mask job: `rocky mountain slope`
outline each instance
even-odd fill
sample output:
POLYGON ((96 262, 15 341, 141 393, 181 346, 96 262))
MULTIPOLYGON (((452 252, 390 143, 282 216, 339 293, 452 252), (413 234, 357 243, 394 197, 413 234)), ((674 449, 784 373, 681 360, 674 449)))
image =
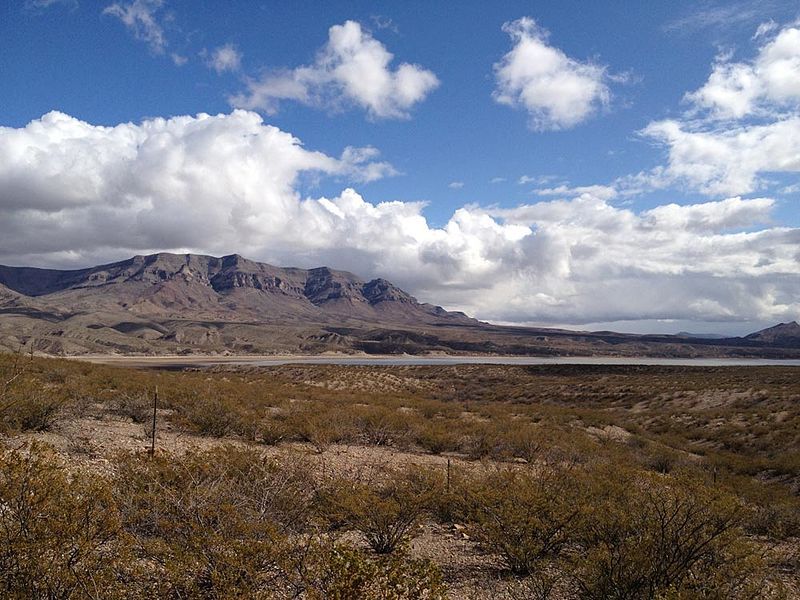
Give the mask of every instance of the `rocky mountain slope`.
POLYGON ((781 323, 775 326, 747 335, 744 339, 759 343, 764 343, 776 346, 800 348, 800 324, 794 321, 787 323, 781 323))
POLYGON ((238 255, 218 257, 161 253, 80 270, 59 270, 0 266, 0 349, 12 350, 32 346, 41 351, 56 354, 115 353, 138 354, 365 352, 369 353, 428 352, 542 355, 757 356, 800 357, 800 324, 782 324, 744 338, 706 339, 677 336, 641 336, 613 333, 494 326, 417 300, 385 279, 364 280, 353 274, 324 267, 312 269, 284 268, 248 260, 238 255))
POLYGON ((0 266, 0 332, 5 339, 11 335, 9 323, 20 328, 13 340, 6 340, 6 347, 35 337, 41 349, 58 352, 103 351, 148 351, 147 346, 187 346, 217 351, 236 349, 243 351, 300 350, 302 345, 285 344, 286 329, 310 329, 305 336, 314 345, 327 339, 334 347, 341 335, 327 330, 326 326, 362 330, 379 326, 420 326, 473 325, 479 323, 461 313, 444 311, 441 307, 425 304, 383 279, 365 281, 350 273, 322 267, 313 269, 283 268, 248 260, 238 255, 218 257, 161 253, 81 270, 58 270, 0 266), (261 336, 253 328, 265 330, 261 336))

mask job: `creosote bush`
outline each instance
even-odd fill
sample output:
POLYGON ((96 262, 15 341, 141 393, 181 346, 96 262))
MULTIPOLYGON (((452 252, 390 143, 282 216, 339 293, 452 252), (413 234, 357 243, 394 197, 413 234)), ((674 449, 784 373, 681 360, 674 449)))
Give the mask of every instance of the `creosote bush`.
POLYGON ((308 467, 296 459, 266 460, 256 451, 227 447, 180 456, 118 455, 112 463, 116 472, 111 479, 79 472, 71 474, 50 448, 35 443, 22 449, 0 451, 0 596, 13 599, 60 598, 155 598, 374 599, 418 600, 446 598, 438 568, 431 561, 414 559, 400 552, 388 557, 376 556, 321 535, 313 524, 315 484, 308 467))
POLYGON ((388 600, 444 600, 448 597, 439 569, 429 560, 412 558, 400 550, 391 554, 374 556, 362 550, 338 544, 331 544, 318 555, 322 565, 315 570, 314 578, 306 590, 308 597, 314 600, 373 600, 377 598, 388 600))
POLYGON ((466 504, 466 515, 470 535, 488 550, 500 555, 510 570, 516 574, 526 575, 537 569, 544 560, 559 556, 564 547, 574 541, 587 507, 584 502, 589 499, 581 496, 576 471, 562 468, 547 467, 542 469, 505 469, 470 482, 466 504))
POLYGON ((45 382, 35 376, 30 370, 31 360, 18 354, 12 359, 7 357, 5 361, 0 360, 0 409, 0 431, 47 431, 53 426, 69 399, 68 390, 57 384, 61 383, 58 379, 45 382))
POLYGON ((426 470, 408 466, 404 469, 377 474, 373 473, 361 480, 343 479, 334 480, 320 492, 320 510, 333 528, 351 528, 360 532, 375 552, 379 554, 390 553, 410 539, 426 512, 430 510, 436 489, 431 486, 432 479, 426 470))
POLYGON ((0 451, 0 596, 7 598, 98 598, 102 589, 110 597, 120 597, 125 582, 124 569, 128 554, 122 531, 120 517, 113 500, 110 484, 103 479, 78 473, 69 474, 54 453, 45 446, 35 444, 20 450, 0 451))
POLYGON ((482 546, 502 557, 513 573, 530 576, 525 586, 515 586, 516 593, 527 590, 527 597, 546 598, 557 587, 570 597, 592 600, 611 598, 749 598, 778 596, 780 586, 773 581, 758 549, 745 537, 743 526, 746 513, 741 501, 728 492, 682 472, 673 476, 632 470, 618 465, 595 465, 590 469, 562 469, 552 466, 544 470, 502 471, 472 482, 467 514, 469 531, 482 546))

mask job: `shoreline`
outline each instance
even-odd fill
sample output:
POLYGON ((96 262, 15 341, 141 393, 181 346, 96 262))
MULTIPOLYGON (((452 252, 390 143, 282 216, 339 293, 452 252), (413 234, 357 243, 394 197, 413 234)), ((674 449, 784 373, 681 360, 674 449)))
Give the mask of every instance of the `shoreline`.
POLYGON ((392 355, 342 354, 304 355, 190 355, 132 356, 94 354, 63 357, 69 359, 111 366, 165 368, 182 368, 224 366, 278 366, 292 364, 354 366, 415 366, 486 365, 532 366, 541 365, 668 366, 775 366, 800 367, 800 359, 745 358, 713 357, 684 358, 617 356, 571 356, 549 357, 499 355, 392 355))

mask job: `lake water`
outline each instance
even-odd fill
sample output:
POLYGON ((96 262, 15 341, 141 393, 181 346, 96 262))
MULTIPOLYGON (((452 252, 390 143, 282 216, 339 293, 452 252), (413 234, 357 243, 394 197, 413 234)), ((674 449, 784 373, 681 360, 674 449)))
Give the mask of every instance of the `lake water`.
MULTIPOLYGON (((328 365, 355 365, 368 366, 373 365, 396 366, 456 365, 473 364, 506 365, 639 365, 674 366, 800 366, 800 359, 780 359, 690 358, 607 357, 519 357, 497 356, 432 356, 420 357, 410 356, 388 357, 362 357, 321 356, 317 357, 300 357, 260 358, 213 362, 203 362, 203 364, 229 364, 253 366, 275 366, 291 364, 328 365)), ((185 362, 191 364, 191 358, 185 362)))

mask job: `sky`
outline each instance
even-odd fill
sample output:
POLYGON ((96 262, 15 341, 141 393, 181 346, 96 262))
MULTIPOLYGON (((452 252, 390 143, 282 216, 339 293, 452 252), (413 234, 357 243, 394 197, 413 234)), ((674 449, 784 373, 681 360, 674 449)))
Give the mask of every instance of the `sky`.
POLYGON ((158 251, 234 254, 285 266, 332 266, 366 277, 386 277, 421 299, 494 322, 639 332, 743 333, 800 317, 800 7, 789 1, 534 1, 278 2, 187 0, 6 0, 0 7, 0 264, 76 268, 158 251))

